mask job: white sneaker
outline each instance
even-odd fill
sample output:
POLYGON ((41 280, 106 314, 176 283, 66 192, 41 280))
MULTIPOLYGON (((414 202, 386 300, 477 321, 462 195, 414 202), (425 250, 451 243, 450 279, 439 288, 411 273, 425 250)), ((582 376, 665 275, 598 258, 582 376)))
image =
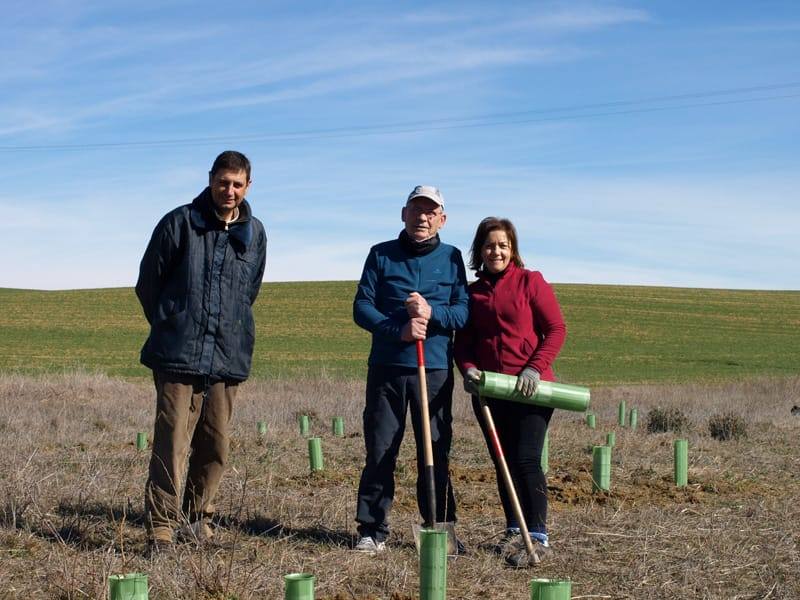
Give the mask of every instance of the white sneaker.
POLYGON ((376 541, 372 536, 362 536, 354 548, 355 551, 374 555, 386 551, 386 545, 384 541, 376 541))

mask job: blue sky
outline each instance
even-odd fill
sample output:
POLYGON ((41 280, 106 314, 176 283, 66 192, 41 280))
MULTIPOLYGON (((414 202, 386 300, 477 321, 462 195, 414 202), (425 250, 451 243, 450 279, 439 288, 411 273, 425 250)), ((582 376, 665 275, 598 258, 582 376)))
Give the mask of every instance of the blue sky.
POLYGON ((128 286, 134 284, 141 255, 158 218, 203 190, 214 155, 230 147, 247 153, 255 166, 249 200, 269 231, 267 281, 357 279, 369 246, 398 235, 404 198, 415 184, 436 184, 445 195, 448 220, 441 237, 467 253, 478 220, 489 215, 510 217, 518 227, 523 258, 550 281, 800 290, 800 4, 793 2, 369 2, 139 2, 6 0, 0 52, 0 232, 5 258, 0 269, 0 287, 51 289, 128 286))

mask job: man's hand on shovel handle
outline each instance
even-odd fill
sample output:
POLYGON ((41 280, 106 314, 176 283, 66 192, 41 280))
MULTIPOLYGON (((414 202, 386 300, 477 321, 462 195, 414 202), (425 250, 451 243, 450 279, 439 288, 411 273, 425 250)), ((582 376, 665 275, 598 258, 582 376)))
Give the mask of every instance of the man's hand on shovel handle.
POLYGON ((410 318, 419 317, 423 318, 427 321, 431 318, 432 310, 426 299, 417 292, 412 292, 405 301, 405 305, 410 318))
POLYGON ((426 337, 428 320, 421 317, 414 317, 410 320, 409 320, 403 328, 401 334, 401 339, 406 342, 412 342, 416 340, 424 340, 426 337))

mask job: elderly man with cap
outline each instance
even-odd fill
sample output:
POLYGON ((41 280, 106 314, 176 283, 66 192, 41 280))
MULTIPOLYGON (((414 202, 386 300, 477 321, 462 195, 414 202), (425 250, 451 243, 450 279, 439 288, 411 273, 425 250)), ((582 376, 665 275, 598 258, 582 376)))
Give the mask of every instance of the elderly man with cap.
POLYGON ((405 428, 406 416, 410 405, 412 424, 417 445, 417 504, 423 519, 429 514, 423 479, 424 469, 416 341, 424 340, 431 434, 433 448, 437 522, 455 522, 455 505, 448 464, 452 435, 452 333, 465 325, 468 315, 468 299, 465 268, 460 250, 441 242, 438 233, 446 221, 442 193, 433 186, 417 186, 412 190, 401 213, 404 226, 398 238, 372 246, 366 260, 354 301, 354 321, 372 334, 363 417, 366 459, 359 484, 356 519, 360 538, 355 547, 357 551, 374 554, 384 551, 389 530, 388 515, 394 496, 394 471, 405 428))

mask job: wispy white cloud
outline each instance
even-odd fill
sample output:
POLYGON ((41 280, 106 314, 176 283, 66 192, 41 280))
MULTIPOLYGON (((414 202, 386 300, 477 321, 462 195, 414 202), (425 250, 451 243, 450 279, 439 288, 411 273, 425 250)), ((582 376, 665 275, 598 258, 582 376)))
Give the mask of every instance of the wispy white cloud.
POLYGON ((573 2, 565 4, 537 4, 525 3, 521 5, 497 5, 493 7, 484 7, 479 11, 463 7, 458 11, 443 12, 434 9, 407 13, 395 19, 395 23, 407 23, 418 25, 482 24, 486 31, 495 31, 498 27, 510 30, 515 29, 525 29, 556 34, 605 28, 632 23, 643 23, 652 21, 653 17, 647 10, 600 3, 573 2))
MULTIPOLYGON (((59 98, 47 93, 31 94, 10 93, 2 104, 6 119, 0 119, 0 136, 39 131, 67 132, 83 124, 98 124, 110 118, 157 114, 185 115, 213 110, 224 110, 322 97, 366 89, 403 93, 402 86, 411 82, 436 81, 440 87, 451 77, 450 90, 459 90, 459 78, 466 73, 491 73, 500 68, 562 62, 579 58, 583 52, 562 43, 517 39, 497 44, 497 32, 520 24, 499 12, 488 19, 476 15, 456 18, 439 13, 412 12, 390 17, 364 17, 359 36, 353 36, 347 17, 310 18, 302 25, 292 24, 293 31, 281 31, 277 43, 268 35, 255 47, 244 41, 254 58, 240 61, 235 69, 215 51, 228 26, 200 24, 189 28, 106 25, 84 25, 65 15, 42 26, 23 28, 2 44, 9 68, 2 71, 0 83, 24 83, 38 88, 43 81, 59 81, 59 98), (437 35, 407 35, 417 26, 437 35), (10 117, 24 108, 27 113, 25 118, 10 117), (309 31, 326 32, 309 40, 309 31)), ((539 12, 529 20, 538 27, 564 31, 606 26, 642 17, 639 11, 593 8, 539 12)), ((264 24, 267 30, 279 31, 280 24, 264 24)))
POLYGON ((576 3, 576 5, 559 8, 551 12, 544 12, 522 20, 517 25, 521 27, 532 27, 553 32, 568 32, 590 30, 632 23, 643 23, 651 21, 652 17, 647 11, 640 9, 633 9, 616 6, 606 6, 595 4, 576 3))
MULTIPOLYGON (((198 105, 198 109, 217 109, 246 106, 253 106, 315 96, 322 96, 365 88, 383 88, 389 85, 429 78, 440 78, 461 71, 512 65, 521 63, 550 62, 553 53, 545 50, 531 51, 508 49, 480 50, 459 50, 427 53, 423 56, 398 49, 394 56, 400 60, 391 64, 375 65, 363 70, 347 73, 332 73, 328 76, 318 78, 311 82, 298 85, 290 84, 278 90, 266 93, 242 94, 223 100, 198 105)), ((343 68, 340 62, 337 69, 343 68)))

